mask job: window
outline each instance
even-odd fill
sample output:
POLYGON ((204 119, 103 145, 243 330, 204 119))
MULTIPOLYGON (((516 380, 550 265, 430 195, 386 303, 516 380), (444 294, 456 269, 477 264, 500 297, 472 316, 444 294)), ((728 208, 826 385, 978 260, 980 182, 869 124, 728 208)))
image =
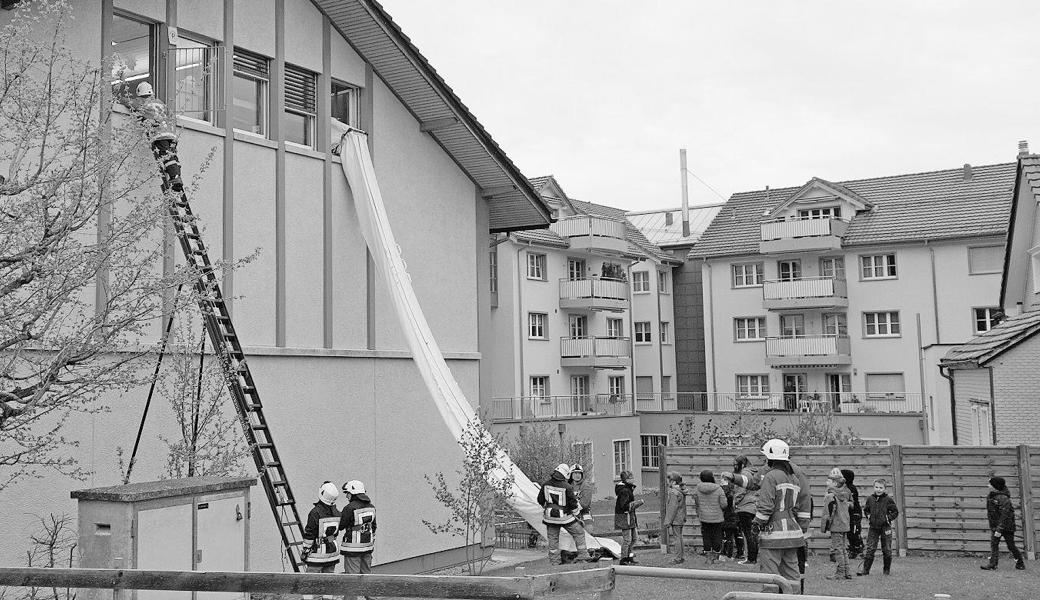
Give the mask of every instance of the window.
POLYGON ((618 338, 623 337, 623 320, 618 318, 606 318, 606 337, 611 338, 618 338))
POLYGON ((635 271, 632 273, 633 281, 633 291, 637 293, 650 292, 649 275, 649 271, 635 271))
POLYGON ((635 343, 651 343, 651 335, 650 322, 634 322, 635 339, 635 343))
POLYGON ((622 281, 626 280, 625 272, 622 266, 618 263, 604 262, 601 267, 601 277, 605 279, 610 279, 622 281))
POLYGON ((984 308, 973 308, 974 320, 974 330, 976 334, 982 333, 987 331, 1004 320, 1005 316, 1002 310, 996 307, 988 307, 984 308))
POLYGON ((899 313, 896 311, 888 312, 868 312, 864 313, 865 327, 865 337, 898 337, 900 333, 899 313))
POLYGON ((769 394, 769 375, 736 375, 737 395, 742 398, 754 398, 767 397, 769 394))
POLYGON ((1004 247, 999 245, 992 246, 968 247, 969 273, 973 275, 979 274, 996 273, 1002 273, 1003 269, 1004 253, 1004 247))
POLYGON ((622 440, 613 440, 613 457, 614 479, 619 479, 622 472, 631 470, 631 440, 626 439, 622 440))
POLYGON ((973 400, 971 401, 973 445, 992 445, 992 431, 991 409, 989 403, 973 400))
POLYGON ((498 292, 498 276, 497 253, 497 249, 496 249, 489 252, 489 286, 490 292, 494 294, 498 292))
POLYGON ((636 376, 635 382, 636 384, 636 392, 637 400, 641 400, 654 401, 654 396, 653 377, 649 376, 636 376))
POLYGON ((580 376, 571 376, 570 380, 571 388, 571 395, 572 411, 575 413, 583 413, 589 411, 591 402, 589 377, 585 374, 580 376))
POLYGON ((545 326, 546 324, 547 314, 543 313, 529 313, 529 339, 547 339, 545 326))
POLYGON ((112 23, 112 52, 113 56, 112 73, 112 80, 117 82, 121 75, 127 83, 129 92, 133 93, 137 85, 147 81, 155 86, 155 80, 152 69, 156 62, 156 44, 153 25, 124 16, 115 14, 112 23))
POLYGON ((216 50, 215 45, 180 35, 177 46, 172 51, 176 60, 174 111, 178 114, 206 122, 212 123, 213 119, 214 100, 216 96, 215 81, 216 50))
POLYGON ((586 261, 583 259, 568 259, 568 281, 574 281, 586 279, 586 261))
POLYGON ((802 276, 801 271, 801 265, 799 260, 783 260, 777 262, 778 270, 778 277, 780 281, 791 281, 800 280, 802 276))
POLYGON ((798 212, 798 218, 803 219, 840 218, 841 214, 840 206, 832 206, 830 207, 823 207, 807 209, 800 209, 798 212))
POLYGON ((1030 257, 1032 280, 1032 289, 1033 293, 1040 293, 1040 244, 1027 251, 1030 257))
POLYGON ((829 336, 846 336, 848 335, 846 314, 842 313, 825 313, 822 318, 823 322, 823 334, 829 336))
POLYGON ((666 294, 669 290, 669 273, 666 271, 658 271, 658 289, 659 293, 666 294))
POLYGON ((845 279, 845 270, 843 257, 825 257, 820 259, 820 275, 824 277, 830 277, 836 279, 845 279))
POLYGON ((548 402, 550 397, 549 378, 546 376, 532 376, 530 379, 530 397, 543 400, 544 402, 548 402))
POLYGON ((867 373, 865 376, 865 382, 866 394, 868 398, 883 399, 888 399, 897 398, 901 399, 905 397, 904 373, 867 373))
POLYGON ((239 130, 262 136, 267 136, 268 108, 269 60, 265 57, 236 48, 233 58, 233 76, 232 93, 233 97, 232 118, 233 128, 239 130))
POLYGON ((527 278, 537 280, 546 280, 546 254, 528 253, 527 256, 527 278))
POLYGON ((612 398, 623 398, 625 394, 625 380, 624 376, 608 376, 608 393, 612 398))
POLYGON ((301 68, 286 64, 285 68, 284 85, 285 105, 283 117, 283 136, 286 141, 309 147, 314 147, 316 111, 316 74, 301 68))
POLYGON ((574 314, 568 316, 569 335, 573 338, 585 338, 587 335, 587 317, 583 315, 572 315, 574 314))
POLYGON ((589 441, 580 441, 578 442, 572 442, 572 457, 578 463, 584 466, 585 474, 587 483, 594 482, 594 461, 593 442, 589 441))
POLYGON ((748 287, 757 287, 762 285, 763 275, 763 263, 746 263, 744 264, 736 264, 732 265, 733 288, 748 287))
POLYGON ((332 80, 331 85, 331 116, 343 123, 348 125, 355 126, 359 123, 358 106, 359 108, 359 92, 357 88, 336 80, 332 80))
POLYGON ((882 254, 880 255, 871 255, 861 256, 862 279, 866 280, 895 278, 897 274, 896 265, 895 254, 882 254))
POLYGON ((805 336, 804 320, 804 316, 799 314, 780 315, 780 337, 785 338, 801 338, 805 336))
POLYGON ((670 344, 670 336, 669 334, 670 326, 669 322, 660 322, 660 344, 670 344))
POLYGON ((752 317, 750 318, 737 318, 734 320, 735 324, 735 339, 738 341, 759 341, 764 339, 766 334, 765 321, 765 317, 752 317))
POLYGON ((658 469, 660 465, 660 446, 668 446, 668 436, 663 434, 644 434, 640 436, 641 444, 641 449, 642 467, 646 469, 658 469))

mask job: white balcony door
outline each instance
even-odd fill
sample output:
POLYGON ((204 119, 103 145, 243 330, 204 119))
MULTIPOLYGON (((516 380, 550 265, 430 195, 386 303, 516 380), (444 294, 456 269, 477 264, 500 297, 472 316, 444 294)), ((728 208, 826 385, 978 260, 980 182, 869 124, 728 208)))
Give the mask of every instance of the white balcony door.
POLYGON ((569 315, 569 327, 570 337, 575 338, 585 338, 587 335, 587 317, 584 315, 569 315))
POLYGON ((793 411, 797 409, 799 399, 806 393, 807 387, 807 377, 805 373, 785 373, 783 376, 783 398, 784 402, 782 407, 786 410, 793 411))
POLYGON ((801 265, 799 260, 786 260, 778 262, 778 279, 782 281, 793 281, 802 279, 801 265))
POLYGON ((789 315, 780 315, 780 337, 785 338, 801 338, 805 336, 804 319, 804 315, 798 314, 793 314, 789 315))
POLYGON ((825 335, 832 336, 844 336, 848 335, 847 321, 845 313, 832 313, 823 315, 823 330, 825 335))
POLYGON ((574 413, 588 412, 589 408, 589 396, 590 384, 589 377, 585 375, 579 376, 571 376, 570 380, 572 407, 574 413))
POLYGON ((586 261, 583 259, 568 259, 568 280, 575 281, 586 279, 586 261))

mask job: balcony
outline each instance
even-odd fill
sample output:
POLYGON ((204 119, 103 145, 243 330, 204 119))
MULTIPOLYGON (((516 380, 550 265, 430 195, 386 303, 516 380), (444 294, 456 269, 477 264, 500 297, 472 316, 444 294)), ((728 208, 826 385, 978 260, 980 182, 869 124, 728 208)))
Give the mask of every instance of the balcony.
MULTIPOLYGON (((795 392, 787 393, 775 392, 752 396, 730 393, 676 392, 679 410, 701 412, 764 412, 768 411, 857 414, 872 414, 883 413, 906 414, 922 413, 924 409, 923 399, 920 393, 903 393, 885 394, 841 392, 795 392)), ((637 398, 637 410, 644 411, 637 398)))
POLYGON ((630 305, 630 289, 628 281, 606 278, 593 278, 589 279, 572 280, 562 279, 559 283, 559 305, 561 309, 594 310, 621 312, 627 310, 630 305))
POLYGON ((849 223, 841 219, 827 218, 797 218, 781 221, 772 221, 761 223, 760 253, 776 253, 810 251, 839 249, 849 223))
POLYGON ((766 309, 835 308, 848 307, 847 286, 845 279, 837 279, 830 277, 814 277, 794 280, 765 280, 763 286, 763 305, 766 309))
POLYGON ((534 419, 553 419, 567 417, 601 416, 630 416, 635 414, 630 395, 587 394, 583 395, 516 397, 493 398, 491 402, 491 421, 504 421, 534 419))
POLYGON ((619 254, 625 252, 628 246, 626 238, 626 224, 622 221, 601 217, 583 215, 562 218, 551 225, 550 229, 559 235, 569 240, 571 249, 580 251, 605 252, 612 254, 619 254))
POLYGON ((771 338, 766 338, 766 365, 773 367, 821 367, 851 364, 850 343, 848 336, 809 336, 811 337, 771 338))
POLYGON ((637 412, 664 412, 675 411, 678 409, 677 398, 677 394, 673 392, 666 392, 662 393, 636 393, 636 408, 637 412))
POLYGON ((631 350, 630 337, 565 337, 560 339, 561 367, 577 367, 611 369, 621 369, 631 366, 631 350))

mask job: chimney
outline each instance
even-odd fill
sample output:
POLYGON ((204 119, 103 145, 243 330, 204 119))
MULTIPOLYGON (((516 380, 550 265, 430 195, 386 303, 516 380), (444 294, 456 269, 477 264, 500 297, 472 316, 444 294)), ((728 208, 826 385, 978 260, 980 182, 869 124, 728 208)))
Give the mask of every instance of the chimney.
POLYGON ((682 234, 684 238, 690 236, 689 209, 686 149, 680 149, 681 188, 682 192, 682 234))
POLYGON ((1018 142, 1018 157, 1025 157, 1029 155, 1029 149, 1027 140, 1022 140, 1018 142))
POLYGON ((966 162, 963 167, 963 181, 971 181, 973 176, 972 166, 966 162))
POLYGON ((670 212, 666 212, 665 215, 665 225, 668 226, 672 225, 674 221, 673 214, 670 212))

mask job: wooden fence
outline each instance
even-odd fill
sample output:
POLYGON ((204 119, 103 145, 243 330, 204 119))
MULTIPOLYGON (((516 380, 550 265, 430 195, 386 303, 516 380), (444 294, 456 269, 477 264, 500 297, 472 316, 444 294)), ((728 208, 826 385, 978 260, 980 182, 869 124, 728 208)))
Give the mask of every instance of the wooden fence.
MULTIPOLYGON (((862 505, 872 492, 873 479, 884 478, 888 483, 888 491, 901 511, 896 524, 896 545, 903 556, 908 551, 981 553, 989 551, 990 533, 986 511, 989 478, 996 475, 1005 478, 1016 510, 1016 539, 1031 561, 1037 551, 1037 516, 1040 512, 1040 447, 918 446, 896 446, 882 447, 848 446, 796 447, 791 450, 791 461, 806 471, 815 505, 810 548, 824 551, 829 547, 827 535, 819 531, 827 475, 833 467, 853 469, 862 505)), ((662 489, 666 489, 665 475, 669 471, 679 472, 688 486, 697 485, 699 471, 710 469, 715 473, 731 470, 734 456, 745 453, 757 466, 760 455, 759 448, 711 447, 661 447, 660 475, 662 489)), ((688 517, 684 535, 687 544, 700 546, 700 534, 692 502, 688 502, 688 517)), ((865 540, 868 527, 864 519, 863 536, 865 540)), ((665 507, 662 502, 662 522, 665 507)))

